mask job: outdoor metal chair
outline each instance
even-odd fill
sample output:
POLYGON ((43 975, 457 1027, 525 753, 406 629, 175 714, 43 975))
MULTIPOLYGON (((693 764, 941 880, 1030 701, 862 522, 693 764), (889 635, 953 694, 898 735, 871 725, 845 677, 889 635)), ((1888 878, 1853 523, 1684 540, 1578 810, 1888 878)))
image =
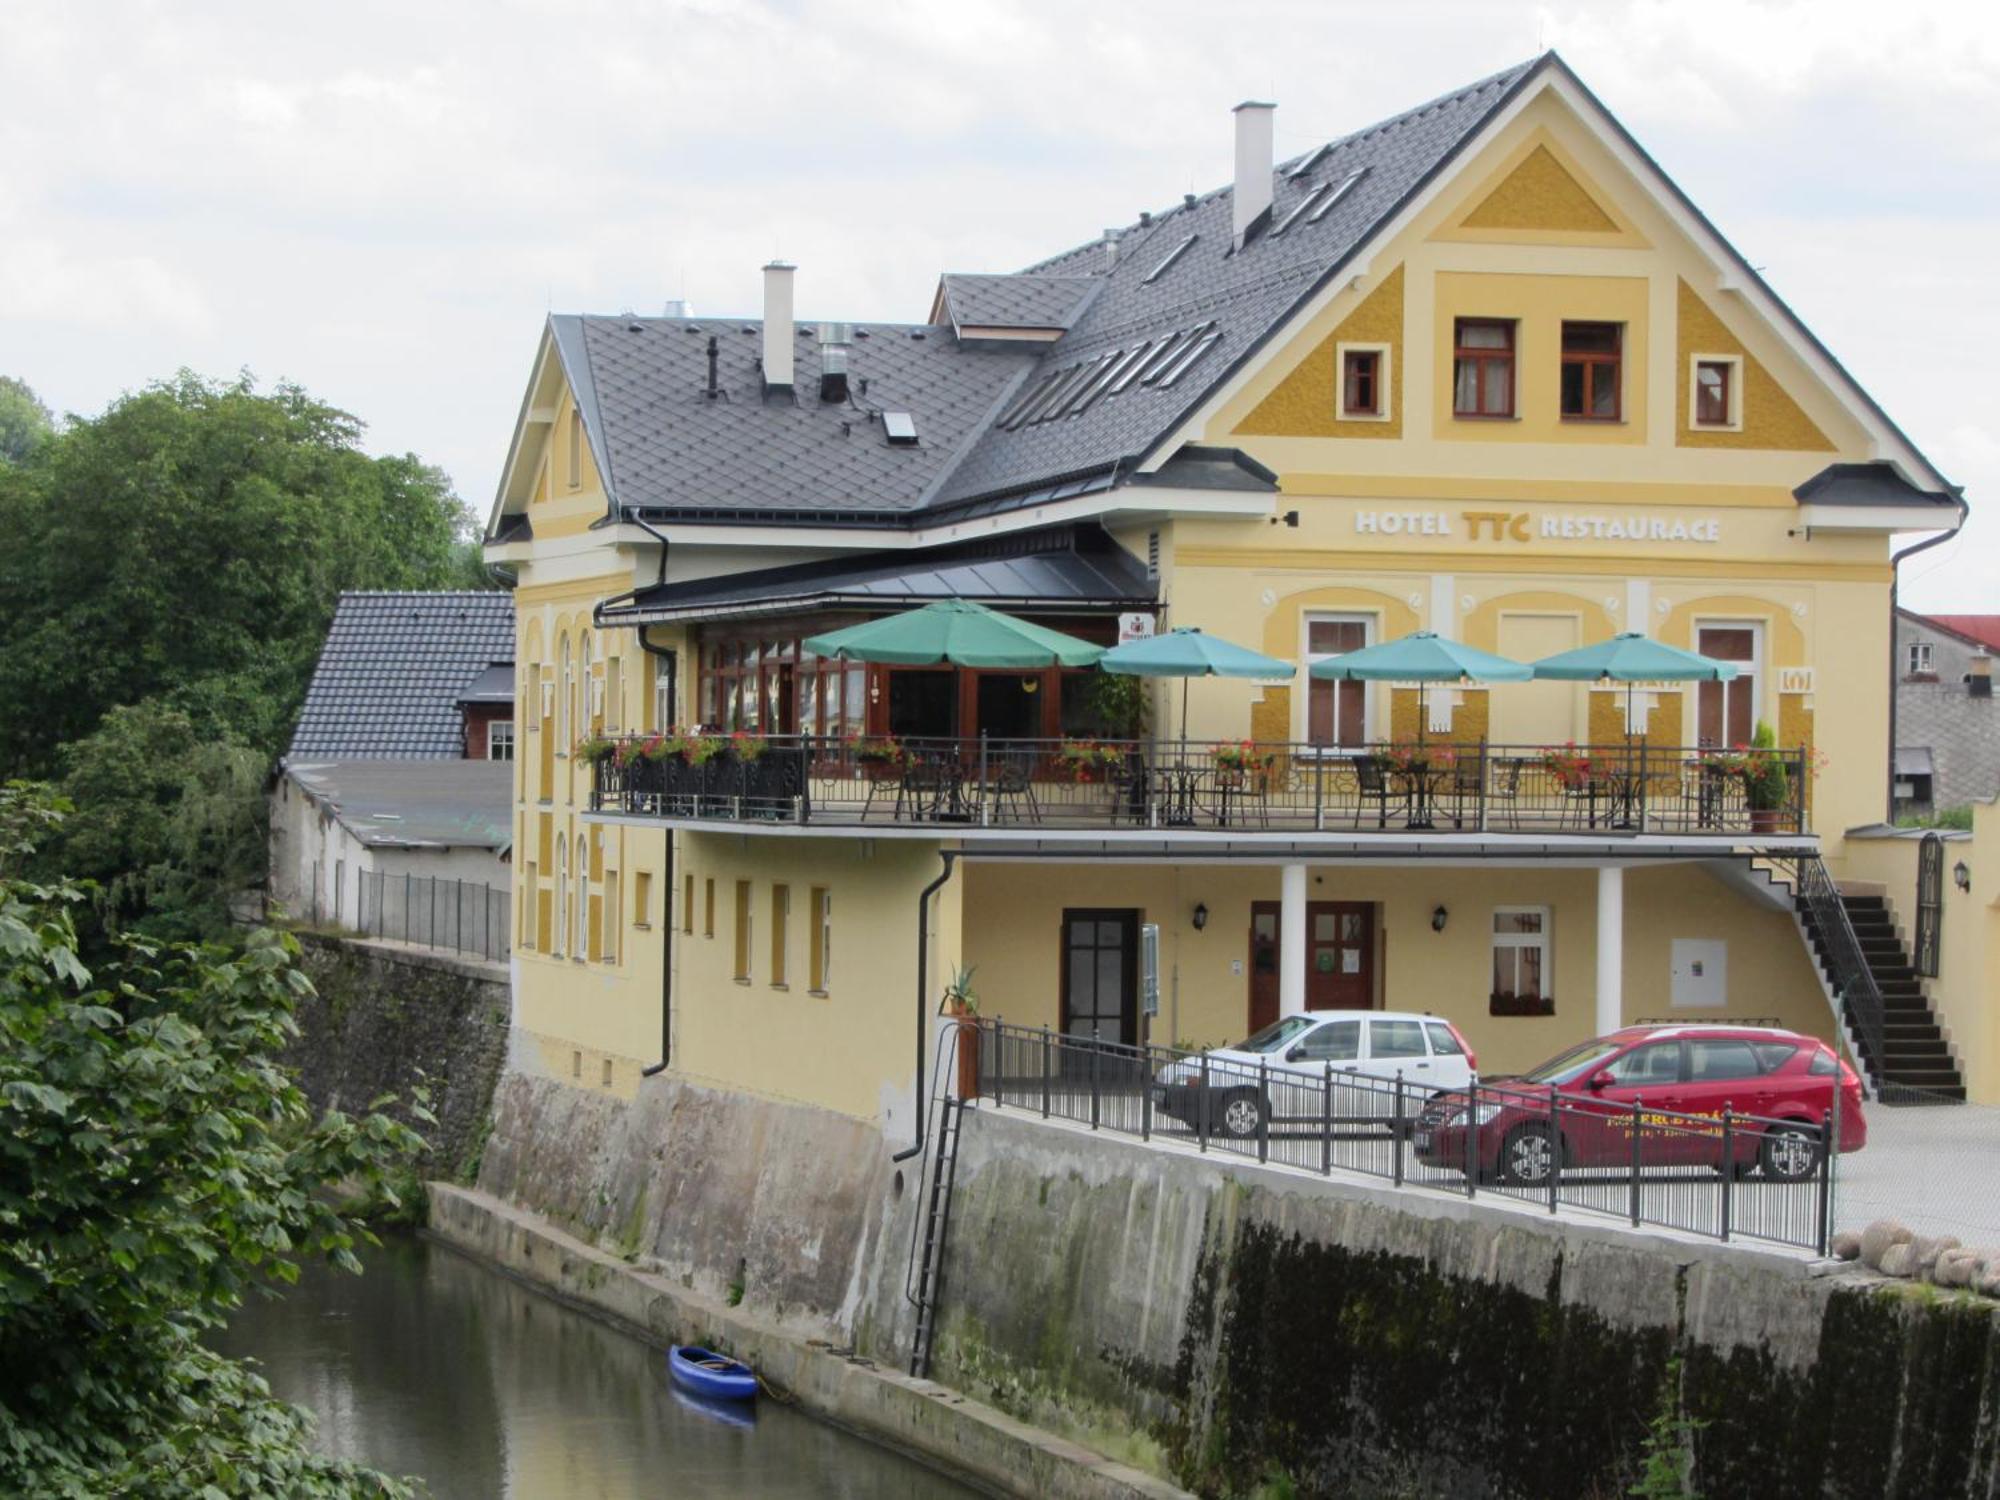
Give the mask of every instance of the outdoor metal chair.
POLYGON ((1348 763, 1356 782, 1355 828, 1359 829, 1365 808, 1372 803, 1378 808, 1378 828, 1386 829, 1391 801, 1401 800, 1400 795, 1393 786, 1383 764, 1374 757, 1366 755, 1348 756, 1348 763))
POLYGON ((1511 827, 1517 831, 1520 826, 1519 796, 1526 762, 1520 757, 1506 757, 1491 762, 1486 792, 1489 825, 1491 824, 1496 806, 1504 807, 1511 827))
POLYGON ((1010 798, 1016 810, 1017 821, 1024 803, 1028 821, 1039 823, 1042 819, 1042 812, 1035 793, 1032 774, 1033 758, 1009 753, 990 766, 986 792, 991 801, 991 817, 995 824, 1006 821, 1010 798))

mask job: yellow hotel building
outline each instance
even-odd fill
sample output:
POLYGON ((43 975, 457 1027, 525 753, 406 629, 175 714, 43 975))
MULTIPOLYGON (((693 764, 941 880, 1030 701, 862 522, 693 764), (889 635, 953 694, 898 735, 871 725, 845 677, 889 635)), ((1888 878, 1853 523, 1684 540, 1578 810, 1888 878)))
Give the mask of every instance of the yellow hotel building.
MULTIPOLYGON (((517 1066, 628 1095, 650 1069, 842 1112, 905 1142, 916 1128, 917 1054, 951 975, 968 968, 984 1015, 1113 1040, 1138 1040, 1137 933, 1157 923, 1162 994, 1151 1040, 1225 1043, 1276 1014, 1336 1005, 1425 1010, 1453 1019, 1493 1074, 1640 1018, 1761 1018, 1831 1037, 1852 978, 1821 965, 1797 896, 1851 876, 1848 830, 1880 820, 1887 800, 1893 557, 1916 536, 1958 527, 1964 506, 1952 488, 1555 55, 1548 55, 1288 161, 1273 161, 1271 105, 1235 111, 1235 179, 1015 274, 944 274, 919 325, 803 323, 791 266, 768 266, 762 319, 552 316, 543 332, 485 549, 518 574, 517 1066), (818 660, 802 644, 816 633, 945 598, 970 598, 1104 644, 1149 628, 1194 627, 1286 662, 1287 676, 1118 685, 1094 672, 979 672, 818 660), (1424 629, 1525 662, 1632 631, 1737 664, 1729 683, 1340 684, 1310 678, 1310 662, 1424 629), (1754 808, 1726 753, 1769 724, 1785 785, 1754 808), (748 740, 698 765, 685 729, 748 740)), ((1872 1078, 1956 1087, 1963 1059, 1923 998, 1898 995, 1868 1059, 1872 1078)))

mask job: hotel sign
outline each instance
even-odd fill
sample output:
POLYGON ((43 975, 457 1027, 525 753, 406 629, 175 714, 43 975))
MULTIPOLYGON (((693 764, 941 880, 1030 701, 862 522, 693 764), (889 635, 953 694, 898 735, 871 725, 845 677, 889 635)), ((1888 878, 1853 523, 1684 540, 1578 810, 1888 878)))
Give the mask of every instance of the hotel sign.
POLYGON ((1355 512, 1355 532, 1360 535, 1421 538, 1456 538, 1502 544, 1541 541, 1616 541, 1674 544, 1714 544, 1720 542, 1720 521, 1712 516, 1691 519, 1653 515, 1613 515, 1578 513, 1542 514, 1493 510, 1433 511, 1364 511, 1355 512))

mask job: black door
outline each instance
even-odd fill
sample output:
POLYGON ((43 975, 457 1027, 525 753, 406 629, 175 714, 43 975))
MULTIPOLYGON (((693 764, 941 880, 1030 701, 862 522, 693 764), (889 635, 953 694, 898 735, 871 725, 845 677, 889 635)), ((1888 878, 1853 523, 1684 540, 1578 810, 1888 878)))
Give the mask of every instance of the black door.
POLYGON ((1136 1043, 1136 956, 1139 913, 1135 910, 1067 909, 1062 921, 1062 1031, 1068 1037, 1126 1044, 1136 1043))

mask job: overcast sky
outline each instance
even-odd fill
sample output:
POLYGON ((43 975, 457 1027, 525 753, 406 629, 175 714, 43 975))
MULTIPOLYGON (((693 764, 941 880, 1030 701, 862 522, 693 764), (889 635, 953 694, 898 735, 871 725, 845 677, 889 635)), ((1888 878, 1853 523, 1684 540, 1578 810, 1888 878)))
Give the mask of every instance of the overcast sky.
POLYGON ((445 467, 481 514, 489 507, 544 311, 651 312, 682 296, 700 313, 755 313, 759 266, 775 253, 797 262, 802 317, 921 320, 940 270, 1012 269, 1231 175, 1231 105, 1248 96, 1276 99, 1280 155, 1359 127, 1554 46, 1974 504, 1965 534, 1906 566, 1903 597, 1920 608, 2000 611, 2000 295, 2000 6, 1924 0, 1760 3, 1341 3, 1301 0, 659 0, 654 3, 91 3, 0 0, 0 373, 23 377, 58 411, 88 412, 179 367, 293 380, 364 419, 374 450, 412 450, 445 467))

